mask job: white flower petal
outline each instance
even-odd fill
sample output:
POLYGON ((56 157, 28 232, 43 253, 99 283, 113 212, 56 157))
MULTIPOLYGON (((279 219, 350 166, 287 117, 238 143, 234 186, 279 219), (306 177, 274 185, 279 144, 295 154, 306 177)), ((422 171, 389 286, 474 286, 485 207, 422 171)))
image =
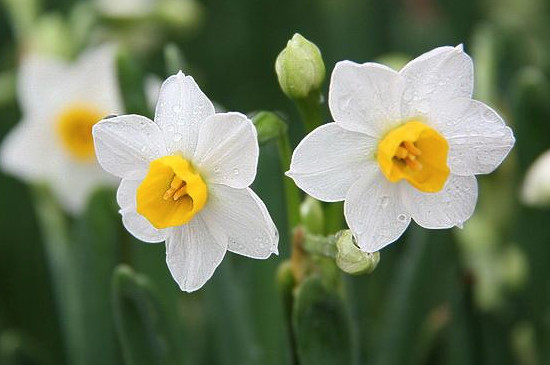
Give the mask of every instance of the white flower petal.
POLYGON ((60 156, 55 170, 48 172, 47 180, 52 191, 65 210, 73 214, 77 215, 86 209, 90 197, 95 190, 101 187, 116 186, 119 179, 106 173, 98 164, 94 163, 84 164, 76 162, 66 156, 60 156))
POLYGON ((166 259, 168 267, 174 279, 182 290, 187 292, 191 292, 199 289, 210 279, 218 265, 221 263, 227 249, 227 238, 222 231, 217 227, 216 223, 208 225, 198 213, 189 223, 179 227, 173 228, 171 235, 169 235, 166 241, 166 259))
POLYGON ((344 200, 349 188, 361 177, 377 167, 374 157, 377 144, 377 140, 364 134, 350 131, 341 127, 336 123, 330 123, 317 128, 303 139, 294 151, 289 172, 287 173, 303 191, 319 200, 332 202, 344 200))
POLYGON ((534 206, 544 206, 550 204, 550 151, 546 151, 536 159, 534 163, 529 168, 526 174, 524 182, 521 191, 521 198, 523 203, 534 206))
POLYGON ((407 118, 428 115, 433 107, 450 100, 458 98, 471 98, 473 90, 473 63, 470 57, 463 50, 461 45, 457 47, 440 47, 422 55, 408 63, 400 72, 405 80, 401 110, 402 118, 407 118))
POLYGON ((168 78, 163 84, 160 91, 158 104, 156 108, 155 121, 163 131, 169 153, 178 152, 182 153, 184 157, 191 158, 195 149, 201 122, 215 113, 213 104, 211 102, 200 89, 192 77, 179 73, 168 78))
POLYGON ((235 189, 224 185, 212 184, 209 191, 209 200, 206 207, 200 214, 208 226, 217 224, 226 236, 228 241, 228 250, 238 254, 257 259, 265 259, 273 253, 277 254, 278 232, 264 204, 258 196, 249 188, 241 189, 235 189))
POLYGON ((454 226, 462 227, 462 224, 471 217, 475 209, 478 191, 476 177, 474 176, 460 176, 451 174, 442 190, 436 193, 423 193, 406 183, 402 185, 402 199, 407 209, 416 223, 425 228, 434 229, 450 228, 454 226))
POLYGON ((104 45, 99 47, 93 48, 88 50, 81 55, 75 64, 71 67, 69 76, 74 88, 73 94, 69 94, 67 98, 71 98, 76 102, 80 102, 91 103, 104 111, 107 115, 114 114, 121 114, 124 110, 118 83, 116 61, 116 47, 112 45, 104 45))
POLYGON ((254 180, 256 173, 259 151, 256 129, 252 123, 245 115, 238 113, 221 113, 212 116, 203 121, 200 130, 193 162, 197 165, 206 179, 211 183, 223 184, 236 188, 244 188, 249 186, 254 180))
POLYGON ((449 144, 448 163, 452 173, 460 175, 488 174, 497 168, 508 154, 515 142, 512 130, 508 127, 500 116, 493 109, 478 101, 470 100, 461 103, 467 107, 461 107, 461 112, 446 116, 440 116, 441 121, 440 127, 449 144))
POLYGON ((146 175, 151 161, 167 154, 161 130, 153 121, 138 115, 124 115, 103 120, 93 126, 93 131, 96 154, 98 161, 105 170, 112 174, 125 179, 140 179, 146 175))
POLYGON ((59 163, 59 149, 56 145, 53 132, 49 125, 26 119, 18 123, 14 128, 5 138, 0 148, 0 165, 3 170, 28 181, 44 180, 50 171, 56 170, 59 163))
POLYGON ((65 97, 64 89, 67 82, 66 77, 69 67, 66 63, 60 60, 36 55, 31 55, 23 58, 19 70, 17 83, 18 100, 22 107, 22 110, 27 114, 33 111, 37 114, 42 114, 46 111, 56 107, 65 97))
POLYGON ((120 213, 122 216, 122 221, 124 226, 133 236, 142 241, 149 243, 156 243, 165 241, 171 231, 171 228, 163 229, 157 229, 144 217, 136 211, 136 191, 142 181, 137 180, 131 180, 123 179, 117 191, 117 201, 120 207, 120 213))
POLYGON ((332 74, 329 93, 329 106, 334 120, 342 127, 349 130, 364 133, 374 137, 380 137, 401 122, 400 103, 403 86, 403 79, 397 72, 385 66, 374 63, 359 64, 349 61, 343 61, 337 63, 332 74))
POLYGON ((390 182, 379 172, 377 175, 369 175, 362 178, 351 187, 346 197, 344 208, 347 223, 357 240, 359 247, 365 252, 375 252, 398 239, 408 227, 411 218, 402 203, 399 192, 399 185, 390 182))

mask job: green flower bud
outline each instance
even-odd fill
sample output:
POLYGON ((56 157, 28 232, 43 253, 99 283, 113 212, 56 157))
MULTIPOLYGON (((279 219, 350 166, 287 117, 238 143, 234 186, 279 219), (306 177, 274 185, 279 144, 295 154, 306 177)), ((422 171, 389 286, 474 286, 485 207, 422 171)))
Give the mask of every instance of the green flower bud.
POLYGON ((356 244, 351 231, 347 230, 341 232, 336 244, 337 248, 336 263, 341 270, 349 274, 356 275, 372 273, 377 266, 380 260, 380 256, 379 252, 371 253, 367 253, 360 250, 356 244))
POLYGON ((180 29, 191 31, 197 29, 201 24, 203 20, 203 9, 200 3, 194 0, 165 0, 157 2, 156 14, 159 20, 170 26, 180 29))
POLYGON ((311 233, 320 235, 324 233, 324 216, 322 207, 320 202, 310 196, 306 196, 305 200, 304 200, 300 206, 300 218, 301 222, 308 232, 311 233))
POLYGON ((503 252, 500 263, 501 267, 501 273, 504 284, 512 290, 521 288, 527 280, 529 268, 527 260, 524 253, 515 245, 508 246, 503 252))
POLYGON ((61 15, 52 13, 43 16, 38 19, 28 39, 26 47, 33 53, 37 53, 57 56, 55 57, 70 58, 74 55, 76 47, 73 33, 65 20, 61 15))
POLYGON ((302 99, 308 97, 311 93, 320 89, 325 77, 325 66, 319 48, 313 43, 309 41, 299 34, 295 34, 287 44, 287 46, 278 56, 276 60, 275 68, 280 86, 284 93, 291 99, 302 99))
POLYGON ((252 119, 254 125, 255 125, 258 136, 258 142, 260 146, 274 139, 278 138, 287 131, 287 125, 276 113, 264 111, 261 111, 254 115, 252 119))

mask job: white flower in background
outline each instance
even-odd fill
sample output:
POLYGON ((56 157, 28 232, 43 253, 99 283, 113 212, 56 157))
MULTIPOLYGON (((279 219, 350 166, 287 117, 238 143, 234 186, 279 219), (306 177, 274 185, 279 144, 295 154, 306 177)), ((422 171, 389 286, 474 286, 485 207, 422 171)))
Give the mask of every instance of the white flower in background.
POLYGON ((473 214, 477 197, 477 184, 475 174, 489 174, 502 162, 514 144, 513 134, 498 114, 483 103, 472 99, 473 83, 473 66, 471 58, 458 46, 437 48, 411 61, 399 72, 377 63, 358 64, 348 61, 339 62, 333 71, 329 94, 329 106, 335 122, 321 126, 305 137, 294 152, 289 174, 301 189, 317 199, 330 202, 345 200, 345 217, 362 250, 372 253, 397 240, 409 225, 411 218, 422 227, 436 229, 460 226, 473 214))
POLYGON ((165 80, 161 89, 154 122, 139 115, 126 115, 104 120, 94 126, 93 132, 98 160, 105 170, 123 179, 118 190, 117 197, 124 225, 131 234, 145 242, 166 242, 167 263, 172 275, 183 291, 198 290, 210 278, 228 250, 251 258, 264 259, 277 252, 278 233, 263 202, 249 187, 255 178, 259 152, 256 131, 251 121, 239 113, 215 113, 213 105, 190 76, 184 76, 181 72, 165 80))
POLYGON ((539 207, 550 205, 550 151, 547 151, 539 156, 527 171, 521 192, 521 199, 525 204, 533 206, 541 206, 539 207))
POLYGON ((121 113, 123 109, 116 76, 115 49, 109 45, 85 52, 74 64, 67 64, 59 60, 49 59, 33 56, 24 59, 20 68, 18 82, 18 97, 22 112, 22 120, 4 140, 0 152, 0 164, 2 169, 28 182, 47 182, 62 205, 70 212, 78 213, 85 207, 88 197, 97 186, 106 185, 115 185, 118 181, 102 170, 95 159, 92 129, 94 124, 109 114, 121 113))

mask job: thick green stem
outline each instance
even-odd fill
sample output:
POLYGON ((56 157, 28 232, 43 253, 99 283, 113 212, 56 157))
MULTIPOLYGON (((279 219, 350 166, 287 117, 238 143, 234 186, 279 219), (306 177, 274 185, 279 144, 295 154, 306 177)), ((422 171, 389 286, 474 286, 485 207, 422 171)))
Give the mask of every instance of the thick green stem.
POLYGON ((325 257, 334 258, 336 257, 337 251, 336 243, 337 239, 335 235, 332 235, 327 237, 320 235, 306 234, 305 239, 302 245, 304 250, 309 253, 325 257))
MULTIPOLYGON (((284 188, 286 200, 287 218, 288 225, 287 229, 290 231, 299 224, 300 193, 294 182, 289 177, 285 176, 284 178, 284 188)), ((288 133, 285 132, 280 135, 277 142, 279 153, 281 168, 283 172, 289 170, 292 153, 288 133)))
POLYGON ((303 99, 298 99, 294 100, 298 110, 301 118, 308 133, 323 124, 323 115, 321 106, 323 102, 323 97, 320 91, 315 91, 303 99))
POLYGON ((332 203, 327 203, 325 206, 325 219, 326 225, 325 229, 326 233, 330 234, 334 234, 344 228, 344 216, 343 212, 344 210, 344 206, 343 202, 334 202, 332 203))
POLYGON ((35 186, 33 190, 35 201, 36 214, 44 239, 45 251, 57 305, 58 317, 60 317, 68 363, 78 365, 84 363, 84 359, 81 355, 86 345, 82 335, 84 330, 81 321, 79 298, 76 285, 70 243, 66 218, 46 187, 42 186, 35 186))

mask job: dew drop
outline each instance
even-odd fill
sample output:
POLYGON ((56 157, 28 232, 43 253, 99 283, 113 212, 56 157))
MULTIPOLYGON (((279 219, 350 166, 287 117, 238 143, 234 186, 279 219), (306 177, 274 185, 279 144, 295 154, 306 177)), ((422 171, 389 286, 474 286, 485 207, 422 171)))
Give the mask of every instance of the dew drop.
POLYGON ((182 134, 178 133, 175 133, 174 136, 174 141, 178 142, 181 141, 182 137, 183 137, 182 134))
POLYGON ((234 170, 233 168, 233 171, 234 175, 238 175, 239 174, 239 170, 235 168, 234 170))
POLYGON ((397 218, 398 220, 398 221, 402 222, 406 222, 407 218, 405 214, 399 214, 397 218))
POLYGON ((390 200, 388 196, 383 196, 380 200, 380 204, 382 208, 384 208, 388 206, 390 200))

